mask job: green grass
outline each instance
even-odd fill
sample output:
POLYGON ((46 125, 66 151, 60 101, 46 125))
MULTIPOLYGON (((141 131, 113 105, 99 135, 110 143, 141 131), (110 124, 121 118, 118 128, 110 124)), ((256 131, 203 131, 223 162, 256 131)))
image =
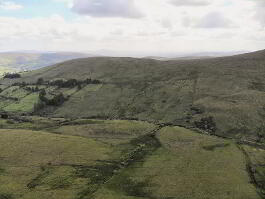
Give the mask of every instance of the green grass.
POLYGON ((4 111, 13 112, 32 112, 35 104, 38 102, 39 98, 39 94, 37 93, 33 93, 25 97, 19 101, 11 104, 3 108, 4 111))
POLYGON ((249 183, 249 178, 245 166, 244 156, 241 152, 232 142, 203 135, 199 135, 183 128, 164 128, 158 136, 163 146, 142 161, 134 163, 131 167, 125 169, 118 173, 103 187, 93 195, 93 198, 101 199, 106 198, 124 198, 128 199, 139 198, 208 198, 244 198, 248 199, 253 198, 259 198, 253 185, 249 183))
POLYGON ((164 164, 167 165, 167 163, 171 165, 168 170, 163 170, 161 176, 162 177, 156 177, 152 180, 155 183, 163 182, 160 187, 156 189, 156 193, 162 196, 166 191, 169 195, 182 198, 194 198, 198 199, 203 198, 233 198, 244 199, 259 198, 253 185, 249 183, 249 177, 245 168, 246 163, 243 155, 239 149, 232 142, 203 135, 195 134, 194 132, 181 128, 175 127, 177 128, 165 128, 160 132, 159 137, 164 147, 157 155, 150 159, 150 164, 145 165, 148 167, 148 165, 152 166, 152 161, 156 162, 158 160, 162 159, 160 165, 164 164), (205 147, 220 146, 214 150, 206 150, 205 147), (169 182, 175 182, 176 186, 171 187, 169 182), (172 172, 175 175, 168 175, 172 172))
POLYGON ((19 86, 11 86, 7 88, 2 92, 0 94, 2 96, 9 97, 13 96, 11 95, 18 90, 19 90, 19 86))
POLYGON ((252 173, 252 177, 256 178, 255 179, 255 182, 259 190, 259 191, 264 198, 265 196, 265 150, 253 147, 248 146, 244 145, 246 146, 241 146, 245 152, 247 157, 248 163, 249 168, 252 173))
MULTIPOLYGON (((83 138, 78 135, 75 129, 69 128, 68 133, 60 134, 49 133, 41 131, 21 130, 17 129, 9 130, 0 130, 0 157, 4 157, 0 162, 0 195, 12 195, 12 198, 32 199, 43 198, 52 198, 56 199, 65 198, 74 199, 83 195, 86 196, 87 190, 100 186, 104 179, 112 176, 116 166, 110 168, 110 164, 120 165, 119 160, 128 161, 127 154, 134 150, 134 145, 129 144, 130 140, 135 136, 142 135, 154 129, 154 125, 145 122, 127 121, 80 120, 71 122, 73 126, 86 127, 90 124, 92 130, 96 130, 99 132, 104 130, 105 135, 110 134, 118 134, 124 143, 116 142, 109 142, 108 139, 103 137, 95 139, 86 134, 83 138), (125 141, 123 133, 127 136, 125 141), (72 134, 73 136, 65 134, 72 134), (125 148, 127 152, 124 152, 125 148)), ((27 119, 31 122, 9 124, 8 120, 1 120, 1 126, 13 128, 36 128, 39 123, 39 128, 56 124, 64 119, 56 118, 52 119, 32 117, 27 119)))
POLYGON ((116 176, 105 186, 97 192, 95 199, 114 199, 159 198, 203 199, 207 198, 224 199, 257 199, 259 198, 254 185, 249 183, 250 179, 246 170, 246 163, 243 153, 232 142, 203 135, 197 134, 191 131, 181 128, 176 127, 174 128, 166 128, 162 129, 157 137, 163 146, 144 159, 144 162, 137 162, 129 168, 124 170, 116 176), (203 147, 219 145, 221 146, 212 150, 207 150, 203 147))
POLYGON ((32 198, 74 198, 75 194, 81 190, 86 186, 86 180, 74 176, 75 169, 70 165, 95 165, 98 160, 110 159, 112 148, 108 145, 96 141, 83 138, 68 136, 63 136, 41 132, 37 132, 26 130, 0 130, 0 145, 1 157, 6 157, 1 160, 1 167, 3 170, 0 180, 0 194, 10 194, 14 196, 14 198, 23 198, 27 199, 32 198))
POLYGON ((58 127, 60 123, 65 121, 65 119, 61 118, 47 118, 34 116, 28 117, 30 116, 23 117, 21 116, 16 119, 21 119, 20 121, 15 119, 0 119, 0 127, 4 129, 20 129, 37 130, 41 130, 54 127, 58 127))
POLYGON ((145 122, 134 121, 118 120, 75 120, 68 125, 59 127, 60 128, 51 128, 50 131, 53 132, 65 135, 72 135, 85 137, 92 138, 96 138, 100 139, 101 138, 112 140, 116 142, 126 142, 130 139, 140 136, 155 129, 156 127, 155 125, 145 122))
MULTIPOLYGON (((156 136, 150 134, 157 126, 146 122, 115 120, 100 120, 82 119, 69 121, 59 118, 54 118, 26 117, 30 122, 11 124, 5 120, 0 120, 3 127, 24 128, 36 128, 39 123, 39 131, 42 127, 50 132, 13 129, 0 131, 0 195, 13 198, 28 199, 48 198, 61 199, 83 199, 87 198, 94 199, 156 199, 160 198, 203 199, 207 198, 224 199, 259 199, 255 185, 250 183, 250 179, 246 169, 246 159, 241 150, 231 141, 200 134, 183 128, 175 127, 166 127, 161 129, 156 136), (63 120, 65 125, 58 127, 63 120)), ((260 152, 259 158, 262 162, 264 153, 260 152)))

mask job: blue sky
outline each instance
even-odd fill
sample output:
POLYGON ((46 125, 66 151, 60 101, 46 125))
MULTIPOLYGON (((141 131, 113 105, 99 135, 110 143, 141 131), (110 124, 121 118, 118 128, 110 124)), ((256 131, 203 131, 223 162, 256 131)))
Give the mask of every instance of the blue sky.
POLYGON ((259 0, 137 0, 0 0, 0 51, 30 50, 53 51, 71 51, 105 53, 124 56, 131 55, 156 55, 160 56, 175 55, 183 53, 241 51, 253 51, 265 48, 265 0, 259 0))
POLYGON ((14 17, 21 18, 25 18, 44 17, 48 17, 55 14, 63 16, 68 19, 75 17, 75 15, 64 2, 57 1, 51 0, 13 0, 13 2, 19 5, 23 5, 23 9, 13 10, 3 10, 5 9, 0 10, 0 16, 14 17))

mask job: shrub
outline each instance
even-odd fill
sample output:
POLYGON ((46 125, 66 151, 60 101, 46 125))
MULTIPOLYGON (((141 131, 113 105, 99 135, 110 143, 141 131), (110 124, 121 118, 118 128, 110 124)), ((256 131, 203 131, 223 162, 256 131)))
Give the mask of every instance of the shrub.
POLYGON ((6 73, 5 75, 4 73, 4 78, 13 79, 17 78, 21 78, 21 75, 17 73, 6 73))
POLYGON ((203 109, 198 107, 192 106, 191 108, 192 114, 203 114, 204 112, 204 110, 203 109))
POLYGON ((8 119, 8 114, 6 113, 2 113, 1 116, 2 119, 8 119))
POLYGON ((72 88, 76 86, 77 86, 78 82, 76 79, 71 79, 69 80, 68 80, 64 82, 63 81, 62 87, 67 88, 72 88))
POLYGON ((40 93, 39 94, 39 99, 44 102, 47 102, 48 99, 44 96, 46 96, 46 92, 45 89, 41 89, 40 93))
POLYGON ((46 104, 52 106, 59 106, 63 104, 66 99, 62 93, 61 93, 57 95, 52 99, 47 101, 46 104))
POLYGON ((211 116, 209 117, 203 118, 199 121, 195 121, 194 123, 197 128, 213 133, 217 130, 216 125, 216 124, 213 117, 211 116))
POLYGON ((38 78, 37 82, 35 83, 38 85, 42 85, 44 83, 44 79, 42 78, 38 78))
POLYGON ((62 80, 54 80, 56 81, 52 81, 51 80, 50 85, 55 86, 62 87, 64 81, 62 80))

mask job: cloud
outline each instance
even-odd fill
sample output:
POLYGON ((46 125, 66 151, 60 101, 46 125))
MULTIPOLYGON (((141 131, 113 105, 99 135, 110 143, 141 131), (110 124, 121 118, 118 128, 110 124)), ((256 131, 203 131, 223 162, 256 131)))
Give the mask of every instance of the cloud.
POLYGON ((73 4, 73 0, 53 0, 56 2, 61 2, 66 4, 68 6, 66 7, 72 8, 73 4))
POLYGON ((256 3, 256 9, 255 7, 256 12, 255 16, 254 16, 256 20, 258 20, 259 23, 264 27, 265 27, 265 1, 263 0, 257 0, 253 1, 256 3))
POLYGON ((171 22, 168 18, 165 18, 161 20, 161 24, 163 28, 172 29, 173 26, 171 22))
POLYGON ((72 10, 77 13, 81 15, 86 15, 94 17, 113 17, 132 18, 139 18, 143 17, 143 15, 136 7, 134 3, 134 0, 88 0, 74 0, 72 10))
POLYGON ((0 1, 0 9, 7 10, 18 10, 23 8, 23 6, 14 2, 10 1, 0 1))
MULTIPOLYGON (((61 6, 75 5, 75 9, 83 9, 83 13, 79 15, 73 15, 70 10, 59 15, 54 11, 55 15, 38 17, 38 13, 34 12, 30 17, 23 17, 22 14, 11 16, 0 16, 0 51, 23 50, 33 50, 31 49, 54 51, 58 50, 75 51, 97 51, 101 49, 112 51, 124 52, 123 56, 130 52, 136 52, 150 54, 171 52, 169 53, 188 51, 186 52, 201 51, 221 51, 232 50, 239 51, 243 49, 254 50, 264 48, 265 44, 264 38, 265 32, 265 28, 261 28, 260 24, 265 18, 262 18, 263 9, 262 0, 211 0, 210 6, 175 6, 169 3, 170 0, 104 0, 82 0, 52 0, 62 2, 61 6), (127 20, 123 17, 139 17, 139 10, 144 12, 145 17, 138 20, 127 20), (127 14, 129 10, 134 10, 133 14, 127 14), (255 13, 259 13, 258 18, 254 18, 255 13)), ((16 2, 24 2, 27 0, 5 0, 16 2)), ((33 12, 36 5, 32 5, 33 12)))
POLYGON ((235 27, 234 23, 228 18, 225 17, 222 13, 216 12, 212 12, 207 14, 203 17, 197 22, 196 21, 195 27, 200 28, 230 28, 235 27))
POLYGON ((176 6, 206 6, 210 4, 210 1, 206 0, 171 0, 170 3, 176 6))

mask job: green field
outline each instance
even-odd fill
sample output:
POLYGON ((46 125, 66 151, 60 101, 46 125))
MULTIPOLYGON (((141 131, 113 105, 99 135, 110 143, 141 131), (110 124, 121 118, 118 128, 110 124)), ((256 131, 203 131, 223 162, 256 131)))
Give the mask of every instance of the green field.
POLYGON ((165 127, 158 131, 158 126, 146 122, 113 120, 88 120, 82 119, 69 121, 58 118, 49 119, 34 117, 30 117, 28 122, 10 124, 9 120, 1 120, 2 128, 21 128, 19 129, 0 130, 0 197, 10 199, 28 199, 47 198, 62 199, 66 198, 73 199, 81 198, 96 199, 136 199, 141 198, 154 199, 203 199, 207 198, 226 199, 259 199, 258 191, 252 183, 246 168, 247 163, 243 152, 231 141, 196 133, 181 127, 165 127), (26 129, 36 129, 39 123, 38 132, 26 129))

